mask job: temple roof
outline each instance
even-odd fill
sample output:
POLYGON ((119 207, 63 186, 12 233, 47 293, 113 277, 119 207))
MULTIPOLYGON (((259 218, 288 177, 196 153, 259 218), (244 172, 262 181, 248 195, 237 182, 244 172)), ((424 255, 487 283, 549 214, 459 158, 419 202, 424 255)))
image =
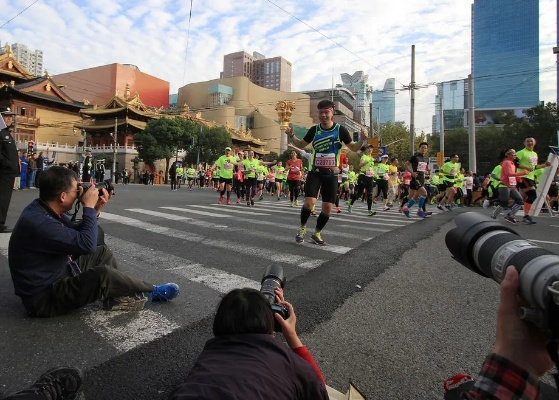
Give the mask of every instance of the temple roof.
POLYGON ((14 81, 24 81, 29 80, 34 78, 32 74, 31 74, 15 59, 10 46, 6 44, 4 53, 0 55, 0 82, 9 82, 4 78, 10 79, 14 78, 14 81))
POLYGON ((110 118, 115 115, 125 112, 128 116, 130 112, 149 120, 150 119, 158 118, 162 115, 154 111, 149 107, 142 103, 137 92, 135 96, 131 96, 128 83, 123 97, 118 92, 106 105, 99 107, 98 106, 91 108, 82 110, 81 114, 94 118, 110 118))
MULTIPOLYGON (((115 121, 109 118, 99 120, 87 120, 80 123, 74 124, 75 128, 82 129, 86 129, 86 131, 114 131, 115 121)), ((122 118, 117 118, 116 123, 117 127, 125 126, 130 126, 135 128, 141 131, 145 129, 147 122, 134 119, 127 117, 122 118)))

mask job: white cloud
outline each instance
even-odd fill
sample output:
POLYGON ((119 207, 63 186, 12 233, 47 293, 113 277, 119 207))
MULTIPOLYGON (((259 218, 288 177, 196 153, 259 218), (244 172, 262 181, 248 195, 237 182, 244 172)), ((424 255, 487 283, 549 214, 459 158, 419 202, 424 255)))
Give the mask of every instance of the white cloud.
MULTIPOLYGON (((376 89, 382 89, 386 78, 396 78, 398 88, 411 82, 411 45, 416 44, 416 82, 423 87, 416 92, 416 129, 429 132, 434 108, 435 88, 428 83, 466 78, 470 70, 470 28, 472 0, 441 0, 435 3, 430 0, 348 0, 333 2, 314 0, 237 0, 194 0, 191 24, 188 32, 190 1, 162 0, 145 0, 140 2, 129 0, 42 0, 0 29, 0 41, 12 43, 18 42, 44 51, 45 67, 53 74, 118 62, 135 64, 143 71, 170 82, 172 92, 187 83, 218 78, 222 68, 223 55, 235 51, 257 51, 270 57, 280 55, 293 62, 293 91, 328 88, 333 83, 340 83, 340 73, 362 70, 369 76, 369 83, 376 89)), ((541 74, 541 100, 554 101, 556 94, 555 56, 551 50, 556 41, 555 0, 540 0, 541 74)), ((32 0, 0 0, 0 25, 30 5, 32 0)), ((401 91, 397 96, 396 117, 409 123, 409 93, 401 91)))

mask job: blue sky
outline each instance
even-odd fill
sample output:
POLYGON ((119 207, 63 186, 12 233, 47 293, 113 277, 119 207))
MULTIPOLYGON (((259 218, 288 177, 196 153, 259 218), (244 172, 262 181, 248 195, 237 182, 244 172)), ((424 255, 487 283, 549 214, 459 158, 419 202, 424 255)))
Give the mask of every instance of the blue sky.
MULTIPOLYGON (((293 63, 292 91, 329 88, 333 83, 341 83, 340 73, 362 70, 369 75, 369 83, 375 89, 382 89, 385 79, 395 77, 397 87, 410 84, 411 45, 416 44, 416 82, 420 85, 467 77, 470 71, 470 25, 472 0, 343 0, 336 1, 296 0, 193 0, 192 16, 189 29, 190 0, 162 0, 0 0, 0 43, 21 43, 44 52, 44 65, 51 75, 113 63, 134 64, 142 71, 170 82, 172 94, 185 84, 219 78, 225 54, 243 50, 250 53, 257 51, 269 57, 282 56, 293 63)), ((555 0, 540 0, 540 100, 556 101, 556 60, 551 51, 556 41, 555 17, 555 0)), ((436 90, 433 85, 416 91, 415 125, 418 131, 430 132, 436 90)), ((401 91, 396 97, 396 118, 410 124, 409 94, 401 91)))

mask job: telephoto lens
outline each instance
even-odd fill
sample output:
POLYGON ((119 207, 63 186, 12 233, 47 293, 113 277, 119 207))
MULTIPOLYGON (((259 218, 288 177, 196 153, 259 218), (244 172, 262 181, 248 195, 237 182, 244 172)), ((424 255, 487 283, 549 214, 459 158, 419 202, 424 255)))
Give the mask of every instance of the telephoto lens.
POLYGON ((456 227, 450 230, 445 237, 447 247, 456 260, 471 270, 481 275, 492 279, 499 283, 503 280, 508 266, 514 266, 519 272, 520 295, 529 306, 523 309, 524 317, 543 329, 547 329, 552 321, 549 317, 558 315, 559 306, 559 256, 530 242, 523 239, 513 230, 477 212, 467 212, 455 217, 456 227))
MULTIPOLYGON (((282 266, 277 264, 272 264, 267 267, 262 278, 260 291, 269 301, 272 311, 282 316, 283 320, 289 318, 289 311, 281 304, 276 301, 275 288, 283 288, 285 284, 285 278, 282 266)), ((280 332, 281 328, 275 320, 275 331, 280 332)))

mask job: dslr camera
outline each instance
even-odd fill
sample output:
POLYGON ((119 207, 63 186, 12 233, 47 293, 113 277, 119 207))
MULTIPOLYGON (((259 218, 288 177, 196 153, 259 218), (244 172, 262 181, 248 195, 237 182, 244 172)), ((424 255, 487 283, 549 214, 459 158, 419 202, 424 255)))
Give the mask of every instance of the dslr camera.
POLYGON ((543 331, 551 334, 555 338, 559 337, 559 255, 553 253, 523 239, 513 230, 479 213, 473 212, 466 212, 455 218, 456 227, 450 230, 445 237, 446 246, 456 260, 472 271, 501 283, 509 266, 514 266, 519 273, 519 294, 524 301, 520 313, 520 318, 533 324, 543 331))
POLYGON ((113 194, 114 196, 114 189, 115 189, 111 179, 108 179, 98 183, 93 184, 88 182, 81 183, 79 184, 83 189, 82 194, 92 186, 94 186, 98 189, 99 193, 99 197, 103 195, 102 189, 106 189, 109 194, 113 194))
MULTIPOLYGON (((279 314, 283 319, 287 319, 289 315, 288 309, 276 301, 275 288, 283 288, 285 284, 285 278, 282 266, 277 264, 272 264, 266 268, 265 272, 262 278, 260 292, 266 297, 270 304, 272 310, 274 314, 279 314)), ((274 330, 277 332, 281 332, 281 327, 274 319, 274 330)))

